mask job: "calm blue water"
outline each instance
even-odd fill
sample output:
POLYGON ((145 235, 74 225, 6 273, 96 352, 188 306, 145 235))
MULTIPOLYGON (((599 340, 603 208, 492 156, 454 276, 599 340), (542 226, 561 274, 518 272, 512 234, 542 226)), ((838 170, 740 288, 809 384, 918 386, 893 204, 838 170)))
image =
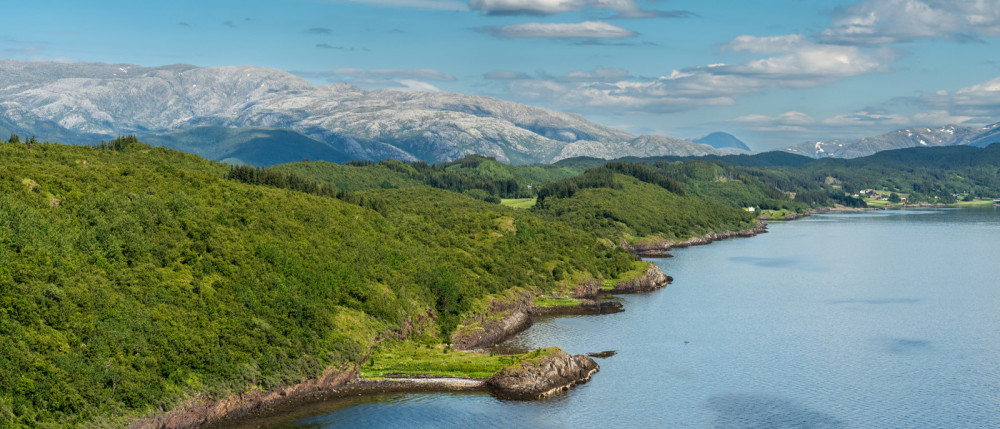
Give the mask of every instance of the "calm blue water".
POLYGON ((616 356, 598 361, 603 369, 591 381, 562 396, 539 402, 505 402, 484 394, 407 394, 337 401, 301 409, 278 418, 256 423, 265 427, 298 428, 352 427, 594 427, 601 426, 727 428, 752 427, 866 428, 875 427, 933 428, 1000 427, 1000 213, 995 209, 937 210, 824 215, 793 222, 771 224, 769 234, 675 251, 675 258, 654 261, 676 280, 671 286, 650 294, 621 296, 626 313, 544 319, 511 342, 532 347, 558 345, 572 353, 617 350, 616 356))

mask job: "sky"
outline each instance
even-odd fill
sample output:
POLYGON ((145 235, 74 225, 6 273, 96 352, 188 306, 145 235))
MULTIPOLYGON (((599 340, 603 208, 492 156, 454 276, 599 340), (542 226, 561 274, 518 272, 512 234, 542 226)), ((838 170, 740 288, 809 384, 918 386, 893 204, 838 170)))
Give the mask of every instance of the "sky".
POLYGON ((0 58, 36 61, 127 63, 151 67, 180 63, 201 66, 256 65, 288 71, 317 84, 344 82, 365 88, 416 91, 447 91, 495 97, 582 115, 591 120, 636 134, 656 134, 688 139, 719 131, 732 133, 756 150, 779 148, 806 141, 871 136, 906 127, 957 125, 982 126, 1000 121, 1000 0, 877 0, 855 1, 781 0, 710 1, 648 0, 289 0, 274 1, 174 0, 168 2, 33 0, 4 4, 2 14, 7 25, 0 27, 0 58))

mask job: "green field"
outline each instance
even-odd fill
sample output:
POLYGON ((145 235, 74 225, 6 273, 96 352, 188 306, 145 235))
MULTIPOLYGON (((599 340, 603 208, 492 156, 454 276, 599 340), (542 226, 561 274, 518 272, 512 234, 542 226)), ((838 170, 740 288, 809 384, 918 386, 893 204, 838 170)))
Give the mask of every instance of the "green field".
POLYGON ((996 203, 991 199, 987 199, 983 200, 963 201, 959 201, 953 205, 959 207, 988 207, 993 205, 996 203))
POLYGON ((535 306, 544 308, 555 307, 571 307, 578 306, 581 301, 577 299, 568 297, 559 297, 543 296, 538 298, 534 302, 535 306))
POLYGON ((362 368, 362 378, 382 378, 389 374, 406 376, 419 375, 477 378, 488 378, 505 367, 516 364, 525 359, 533 359, 549 353, 552 349, 540 349, 529 353, 513 355, 497 355, 453 350, 442 344, 430 344, 410 341, 388 346, 373 354, 372 358, 362 368))
POLYGON ((509 207, 521 209, 528 209, 535 206, 537 198, 517 198, 515 199, 501 199, 501 204, 509 207))

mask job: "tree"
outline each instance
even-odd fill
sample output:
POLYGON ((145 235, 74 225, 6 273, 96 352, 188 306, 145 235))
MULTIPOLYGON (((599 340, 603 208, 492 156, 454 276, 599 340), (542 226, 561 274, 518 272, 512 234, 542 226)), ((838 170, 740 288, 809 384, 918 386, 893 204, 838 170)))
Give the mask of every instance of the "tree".
POLYGON ((895 193, 891 193, 889 197, 889 202, 893 203, 897 203, 901 202, 901 199, 899 195, 895 193))

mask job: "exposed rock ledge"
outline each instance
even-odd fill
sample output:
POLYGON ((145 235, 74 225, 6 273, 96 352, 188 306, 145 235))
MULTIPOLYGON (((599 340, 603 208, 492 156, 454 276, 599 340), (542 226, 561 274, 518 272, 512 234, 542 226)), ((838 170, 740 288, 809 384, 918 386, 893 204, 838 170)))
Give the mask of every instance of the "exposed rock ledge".
POLYGON ((611 314, 625 311, 621 302, 613 301, 605 301, 590 299, 581 299, 580 304, 575 306, 537 307, 532 307, 528 313, 533 316, 566 315, 590 315, 611 314))
POLYGON ((357 366, 347 366, 329 369, 320 376, 289 387, 266 391, 258 391, 235 395, 218 400, 198 398, 189 400, 169 411, 161 411, 142 419, 135 420, 127 428, 132 429, 185 429, 202 427, 251 415, 267 413, 274 408, 296 402, 313 400, 333 394, 358 377, 357 366))
POLYGON ((549 396, 555 393, 566 390, 575 385, 589 381, 593 374, 599 371, 599 365, 592 359, 584 355, 570 355, 559 348, 551 353, 536 360, 522 361, 520 365, 515 365, 505 368, 486 381, 487 385, 494 389, 498 396, 514 399, 535 399, 549 396))
POLYGON ((763 222, 759 222, 754 228, 747 229, 739 231, 727 231, 715 233, 710 233, 700 237, 696 237, 678 242, 661 238, 651 241, 631 245, 622 241, 622 247, 639 257, 645 258, 650 257, 656 258, 663 257, 670 257, 671 255, 667 252, 675 248, 684 248, 695 245, 702 245, 721 240, 738 237, 751 237, 761 233, 767 232, 766 226, 763 222))
POLYGON ((643 275, 633 280, 617 284, 611 291, 611 293, 632 293, 647 292, 659 289, 674 281, 672 277, 664 274, 660 268, 652 263, 643 275))
POLYGON ((489 305, 487 313, 474 315, 463 320, 460 327, 453 332, 451 336, 452 348, 459 350, 471 350, 485 348, 497 344, 515 334, 527 329, 531 324, 530 311, 532 307, 532 296, 526 292, 519 292, 510 297, 506 297, 502 299, 493 299, 489 305))
MULTIPOLYGON (((533 298, 528 292, 519 292, 503 298, 496 298, 489 304, 487 313, 467 316, 451 336, 452 348, 459 350, 480 350, 493 346, 531 326, 531 315, 572 314, 607 314, 623 311, 620 303, 596 300, 601 291, 601 280, 590 280, 579 286, 573 291, 572 296, 581 300, 580 306, 570 307, 540 308, 532 306, 533 298)), ((672 282, 673 278, 664 274, 655 264, 651 264, 644 274, 633 280, 620 283, 608 292, 613 293, 632 293, 647 292, 659 289, 672 282)))

